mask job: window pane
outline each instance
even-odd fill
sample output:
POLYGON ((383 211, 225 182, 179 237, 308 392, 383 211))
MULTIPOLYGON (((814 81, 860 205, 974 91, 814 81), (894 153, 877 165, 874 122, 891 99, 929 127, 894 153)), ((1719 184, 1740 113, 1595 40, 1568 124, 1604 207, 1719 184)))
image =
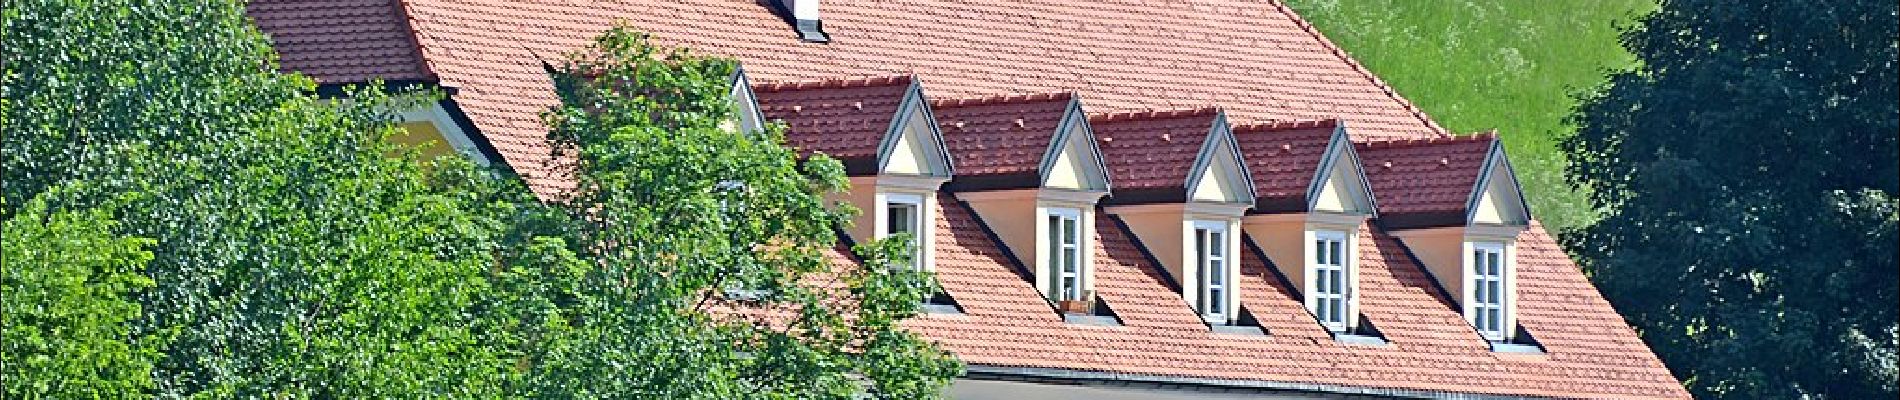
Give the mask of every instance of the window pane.
POLYGON ((1062 218, 1062 224, 1063 243, 1068 244, 1074 244, 1078 243, 1077 222, 1076 220, 1068 218, 1062 218))
POLYGON ((1501 263, 1500 258, 1500 253, 1494 251, 1492 252, 1487 252, 1486 258, 1488 270, 1486 273, 1490 275, 1500 275, 1499 267, 1501 263))
POLYGON ((911 225, 911 218, 910 213, 912 209, 909 205, 903 204, 891 204, 887 209, 887 224, 888 234, 892 234, 912 232, 911 225))
POLYGON ((1208 236, 1208 247, 1214 255, 1224 255, 1224 242, 1222 233, 1218 231, 1209 231, 1208 236))
POLYGON ((1315 263, 1323 265, 1327 264, 1326 259, 1326 242, 1323 238, 1315 241, 1314 253, 1315 255, 1315 263))
POLYGON ((1500 322, 1499 309, 1493 308, 1487 310, 1488 315, 1486 329, 1490 331, 1497 332, 1501 332, 1500 322))
POLYGON ((1492 280, 1486 283, 1488 287, 1487 289, 1489 297, 1486 301, 1492 304, 1501 304, 1500 294, 1501 292, 1500 282, 1496 280, 1492 280))
POLYGON ((1343 272, 1335 269, 1327 272, 1331 277, 1331 294, 1343 294, 1343 272))
MULTIPOLYGON (((1051 214, 1048 218, 1048 224, 1047 229, 1049 236, 1047 244, 1050 247, 1046 250, 1049 255, 1048 264, 1047 264, 1051 274, 1059 276, 1062 271, 1062 265, 1061 261, 1062 255, 1060 233, 1059 229, 1061 218, 1051 214)), ((1064 288, 1058 284, 1052 291, 1051 296, 1060 298, 1063 294, 1064 288)))
POLYGON ((1064 276, 1061 280, 1061 289, 1062 299, 1067 300, 1073 300, 1080 296, 1075 295, 1076 287, 1076 278, 1072 276, 1064 276))
POLYGON ((1224 295, 1221 290, 1216 289, 1209 291, 1208 300, 1209 307, 1207 309, 1207 313, 1224 313, 1224 308, 1223 299, 1224 295))
POLYGON ((1330 263, 1332 265, 1343 265, 1342 261, 1343 259, 1342 242, 1338 241, 1330 241, 1329 245, 1330 263))
POLYGON ((1323 300, 1316 302, 1317 309, 1315 315, 1323 321, 1327 321, 1330 314, 1331 302, 1327 300, 1323 300))
POLYGON ((1329 311, 1330 315, 1326 320, 1336 323, 1344 321, 1343 312, 1340 300, 1331 300, 1330 303, 1332 303, 1329 311))

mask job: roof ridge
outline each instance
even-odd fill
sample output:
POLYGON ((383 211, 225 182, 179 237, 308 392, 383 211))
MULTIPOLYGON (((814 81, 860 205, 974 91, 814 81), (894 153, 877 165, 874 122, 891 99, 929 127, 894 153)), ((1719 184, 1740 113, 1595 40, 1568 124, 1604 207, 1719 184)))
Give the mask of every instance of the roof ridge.
POLYGON ((1367 149, 1386 149, 1414 147, 1495 141, 1499 138, 1496 130, 1492 130, 1473 134, 1419 139, 1409 139, 1378 141, 1369 141, 1356 143, 1359 147, 1367 149))
POLYGON ((1137 111, 1128 111, 1092 114, 1088 118, 1091 123, 1101 123, 1140 120, 1167 119, 1201 116, 1215 116, 1222 110, 1218 107, 1208 106, 1199 108, 1185 109, 1153 110, 1137 111))
POLYGON ((754 85, 754 90, 761 92, 773 92, 814 89, 836 89, 900 85, 908 85, 915 79, 913 75, 907 74, 892 74, 890 75, 882 75, 844 78, 830 78, 814 80, 767 82, 754 85))
POLYGON ((1073 99, 1076 95, 1072 92, 1064 91, 1065 92, 1021 93, 950 99, 934 100, 930 103, 933 107, 950 108, 1008 104, 1059 100, 1066 101, 1073 99))
POLYGON ((1323 119, 1308 119, 1274 120, 1233 125, 1232 130, 1236 133, 1258 131, 1267 132, 1297 129, 1338 127, 1341 121, 1337 118, 1327 118, 1323 119))
POLYGON ((1399 95, 1395 89, 1365 67, 1342 48, 1335 44, 1327 38, 1314 26, 1296 13, 1282 0, 1274 0, 1270 2, 1275 10, 1279 11, 1316 40, 1324 47, 1370 82, 1379 88, 1388 96, 1400 104, 1415 117, 1441 136, 1455 136, 1431 118, 1421 109, 1407 99, 1399 95))

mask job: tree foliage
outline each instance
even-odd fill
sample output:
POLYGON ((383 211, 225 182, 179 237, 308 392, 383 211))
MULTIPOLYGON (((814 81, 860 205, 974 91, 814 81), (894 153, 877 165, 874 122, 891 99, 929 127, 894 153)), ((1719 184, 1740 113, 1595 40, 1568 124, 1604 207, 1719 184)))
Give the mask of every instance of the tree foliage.
POLYGON ((1603 221, 1566 238, 1605 294, 1697 396, 1748 398, 1893 398, 1896 391, 1896 293, 1900 285, 1896 210, 1900 210, 1900 165, 1895 132, 1900 130, 1896 5, 1890 1, 1746 2, 1671 0, 1624 35, 1624 44, 1640 59, 1641 67, 1613 75, 1605 92, 1585 100, 1573 118, 1581 130, 1563 144, 1571 154, 1570 177, 1593 188, 1593 203, 1610 211, 1603 221))
MULTIPOLYGON (((150 0, 84 1, 30 0, 9 3, 2 15, 5 72, 0 72, 0 190, 0 218, 7 219, 7 263, 0 269, 8 310, 3 363, 8 394, 95 392, 106 398, 132 393, 171 397, 397 398, 484 397, 842 398, 861 393, 897 398, 933 396, 958 365, 893 324, 913 312, 927 281, 913 273, 885 273, 883 268, 840 269, 828 258, 840 214, 822 202, 822 194, 844 184, 836 163, 818 159, 801 164, 771 136, 736 135, 716 129, 732 113, 720 94, 732 62, 680 56, 657 61, 625 57, 656 52, 621 33, 598 53, 605 76, 642 78, 610 91, 568 91, 569 97, 616 101, 565 106, 549 116, 581 161, 573 173, 584 189, 558 205, 541 202, 512 176, 453 157, 427 163, 389 142, 396 111, 420 107, 434 95, 353 90, 346 100, 316 98, 309 79, 279 72, 267 39, 247 23, 240 1, 183 2, 150 0), (732 283, 772 290, 750 312, 709 298, 732 283), (51 352, 125 360, 110 368, 31 364, 51 352), (56 295, 76 302, 45 314, 14 313, 17 305, 43 306, 56 295), (745 318, 770 312, 799 316, 770 329, 745 318), (55 339, 14 343, 15 335, 55 339), (75 335, 43 335, 60 329, 79 329, 75 335), (100 317, 78 322, 72 312, 100 317)), ((871 265, 882 265, 889 243, 863 253, 871 265)))
POLYGON ((735 62, 651 46, 643 35, 621 28, 606 33, 589 48, 572 55, 554 74, 564 104, 544 115, 553 128, 549 139, 572 152, 577 188, 561 199, 583 244, 573 250, 600 268, 578 287, 585 323, 576 325, 549 352, 586 357, 555 357, 535 368, 548 371, 538 383, 557 393, 578 386, 655 398, 854 398, 864 393, 881 398, 932 398, 960 368, 947 355, 894 324, 915 313, 930 288, 924 274, 891 269, 893 254, 909 254, 888 241, 860 249, 865 267, 842 265, 831 256, 840 227, 855 210, 829 204, 823 196, 847 187, 841 164, 820 154, 803 161, 784 145, 779 126, 761 134, 730 129, 735 113, 729 90, 735 62), (755 293, 743 299, 726 298, 740 289, 755 293), (617 373, 626 364, 646 367, 617 373))
POLYGON ((130 322, 141 315, 140 305, 131 298, 133 292, 150 288, 154 283, 139 272, 152 255, 144 249, 151 241, 114 236, 113 223, 104 212, 49 213, 44 203, 35 202, 0 225, 0 289, 0 304, 5 304, 6 312, 0 314, 0 375, 5 393, 24 398, 60 396, 107 398, 127 398, 152 388, 151 371, 157 356, 157 335, 132 335, 130 322))

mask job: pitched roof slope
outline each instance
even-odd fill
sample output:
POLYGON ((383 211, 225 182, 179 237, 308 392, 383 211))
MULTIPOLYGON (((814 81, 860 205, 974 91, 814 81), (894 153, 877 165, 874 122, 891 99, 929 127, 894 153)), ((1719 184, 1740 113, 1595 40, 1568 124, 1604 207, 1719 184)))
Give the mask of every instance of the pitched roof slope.
MULTIPOLYGON (((931 82, 937 96, 966 97, 1028 92, 1084 92, 1094 111, 1125 111, 1223 105, 1234 120, 1242 122, 1346 116, 1365 138, 1441 137, 1442 129, 1319 34, 1284 5, 1273 2, 1236 2, 1217 5, 1126 0, 908 1, 838 0, 824 3, 824 27, 834 40, 827 44, 801 43, 790 27, 763 2, 637 0, 605 2, 550 0, 401 0, 424 58, 443 86, 459 88, 454 100, 506 160, 544 197, 567 185, 547 144, 539 114, 558 103, 542 62, 557 63, 561 55, 579 49, 618 21, 651 34, 653 42, 738 58, 753 78, 763 81, 809 80, 872 74, 915 74, 931 82)), ((253 13, 280 44, 346 41, 379 48, 402 46, 400 38, 356 38, 355 28, 284 30, 303 17, 288 13, 253 13)), ((288 66, 327 83, 353 82, 364 75, 331 64, 289 62, 288 66)), ((318 49, 279 46, 288 58, 318 57, 304 54, 318 49)), ((283 0, 315 8, 338 7, 326 0, 283 0)), ((404 56, 371 54, 386 63, 410 62, 404 56)))
POLYGON ((1361 254, 1364 315, 1387 336, 1389 346, 1348 345, 1332 340, 1276 280, 1255 252, 1242 252, 1244 306, 1267 328, 1267 336, 1213 334, 1169 287, 1157 266, 1150 264, 1128 234, 1104 216, 1097 223, 1097 294, 1116 312, 1124 327, 1065 324, 986 236, 972 211, 948 195, 943 195, 944 212, 938 222, 938 280, 965 310, 964 314, 927 314, 903 323, 976 367, 1041 368, 1134 375, 1293 384, 1308 389, 1370 390, 1378 394, 1417 396, 1446 393, 1595 398, 1616 397, 1686 398, 1682 389, 1537 225, 1527 235, 1520 264, 1522 300, 1520 321, 1546 345, 1546 356, 1517 356, 1494 353, 1438 292, 1431 280, 1396 241, 1370 225, 1360 230, 1367 248, 1361 254))
POLYGON ((875 163, 880 146, 913 82, 910 76, 897 75, 882 77, 760 84, 753 87, 761 112, 768 121, 783 121, 787 126, 787 145, 807 155, 813 152, 821 152, 844 161, 847 165, 875 163))
POLYGON ((405 14, 396 0, 345 0, 315 1, 291 0, 253 0, 247 4, 247 13, 273 41, 283 68, 304 73, 321 82, 364 82, 372 79, 397 80, 419 80, 434 79, 423 62, 405 14))
POLYGON ((992 177, 1039 177, 1041 163, 1074 97, 1069 92, 1039 94, 994 96, 988 97, 933 101, 933 109, 958 174, 957 179, 992 177))
POLYGON ((1258 196, 1253 211, 1266 213, 1285 212, 1305 212, 1308 202, 1307 193, 1332 137, 1339 124, 1337 119, 1289 121, 1240 125, 1233 127, 1233 132, 1248 165, 1258 196))
POLYGON ((1465 222, 1467 204, 1482 172, 1485 160, 1497 140, 1496 135, 1488 133, 1448 138, 1365 142, 1356 145, 1382 220, 1391 228, 1450 224, 1457 225, 1465 222))
POLYGON ((1205 141, 1217 120, 1221 110, 1213 108, 1182 110, 1100 114, 1091 116, 1089 121, 1094 131, 1111 179, 1117 186, 1111 196, 1163 191, 1185 195, 1188 178, 1205 141))

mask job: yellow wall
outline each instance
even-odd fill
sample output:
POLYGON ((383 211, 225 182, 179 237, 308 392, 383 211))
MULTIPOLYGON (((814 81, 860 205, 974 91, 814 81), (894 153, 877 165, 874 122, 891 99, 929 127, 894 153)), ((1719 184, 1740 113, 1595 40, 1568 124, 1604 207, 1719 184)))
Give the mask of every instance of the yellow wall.
POLYGON ((403 147, 416 149, 419 159, 426 162, 441 157, 455 154, 454 150, 443 134, 433 123, 425 121, 402 122, 402 131, 388 137, 390 141, 403 147))

